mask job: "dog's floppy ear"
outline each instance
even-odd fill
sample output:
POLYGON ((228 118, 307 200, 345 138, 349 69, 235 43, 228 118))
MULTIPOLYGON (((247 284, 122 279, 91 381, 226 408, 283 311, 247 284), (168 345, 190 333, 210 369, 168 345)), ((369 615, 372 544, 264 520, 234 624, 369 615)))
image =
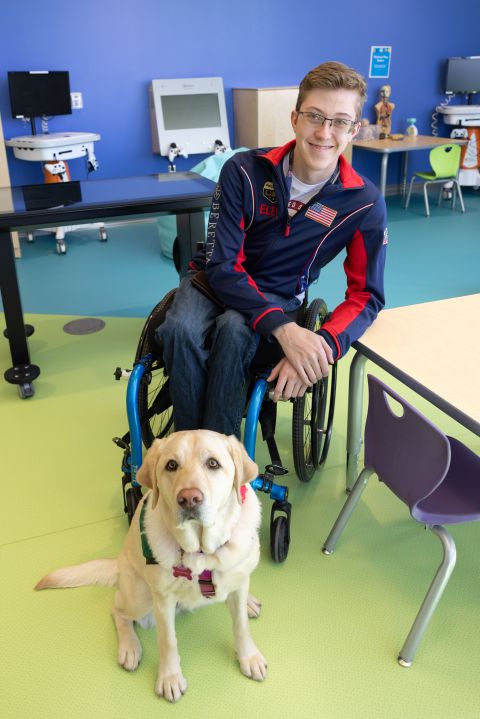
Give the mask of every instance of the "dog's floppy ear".
POLYGON ((229 450, 233 460, 235 468, 235 475, 234 482, 237 493, 238 500, 241 505, 242 498, 240 489, 242 485, 248 484, 258 476, 258 466, 248 455, 243 445, 234 435, 230 435, 227 439, 228 440, 229 450))
POLYGON ((156 438, 147 452, 141 466, 138 470, 136 476, 138 483, 152 490, 152 510, 156 506, 159 496, 159 492, 156 477, 156 468, 162 452, 162 447, 167 438, 163 439, 157 439, 156 438))

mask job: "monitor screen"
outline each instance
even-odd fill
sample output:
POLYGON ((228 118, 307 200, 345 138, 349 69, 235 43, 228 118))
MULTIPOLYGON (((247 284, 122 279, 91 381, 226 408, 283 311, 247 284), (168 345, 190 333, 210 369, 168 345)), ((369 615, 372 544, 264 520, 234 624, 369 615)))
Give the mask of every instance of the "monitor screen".
POLYGON ((448 59, 447 63, 446 86, 445 93, 450 94, 463 93, 468 94, 480 92, 480 56, 473 56, 471 57, 453 57, 448 59))
POLYGON ((28 118, 46 116, 66 115, 72 113, 70 92, 69 73, 65 71, 9 71, 8 77, 12 116, 16 118, 28 118))
POLYGON ((164 126, 166 130, 218 127, 221 123, 218 95, 213 93, 205 93, 201 94, 177 95, 167 95, 161 97, 161 102, 163 114, 164 126))
POLYGON ((210 77, 206 78, 188 78, 158 79, 152 80, 149 91, 153 151, 167 157, 170 146, 174 144, 187 154, 207 154, 214 151, 217 140, 227 147, 230 146, 223 80, 219 77, 210 77))

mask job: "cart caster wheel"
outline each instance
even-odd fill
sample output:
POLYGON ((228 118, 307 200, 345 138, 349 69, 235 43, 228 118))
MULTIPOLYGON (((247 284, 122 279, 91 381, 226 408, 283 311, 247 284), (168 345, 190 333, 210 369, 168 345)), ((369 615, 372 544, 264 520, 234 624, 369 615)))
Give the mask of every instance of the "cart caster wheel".
POLYGON ((29 383, 18 384, 18 393, 21 399, 27 399, 33 396, 34 396, 34 389, 33 384, 29 383))
POLYGON ((287 557, 289 549, 290 538, 289 533, 289 524, 288 519, 284 516, 277 516, 271 525, 270 532, 270 547, 273 560, 278 563, 282 563, 287 557))
POLYGON ((125 498, 126 502, 126 511, 128 518, 129 525, 130 525, 138 505, 143 496, 140 487, 135 487, 131 486, 126 492, 125 498))
POLYGON ((56 246, 56 250, 58 254, 66 254, 66 247, 65 242, 61 241, 57 241, 56 246))
POLYGON ((104 228, 100 228, 99 233, 100 238, 100 242, 106 242, 108 238, 106 229, 104 228))

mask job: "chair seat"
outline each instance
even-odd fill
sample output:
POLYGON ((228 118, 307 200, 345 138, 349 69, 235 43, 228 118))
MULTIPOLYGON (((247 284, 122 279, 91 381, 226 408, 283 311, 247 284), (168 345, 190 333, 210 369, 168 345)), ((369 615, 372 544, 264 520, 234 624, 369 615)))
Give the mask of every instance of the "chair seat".
POLYGON ((429 525, 438 524, 461 523, 480 519, 480 457, 456 439, 448 437, 451 450, 451 462, 446 476, 438 488, 412 508, 412 515, 416 520, 429 525))
POLYGON ((443 181, 447 182, 455 179, 455 176, 443 177, 438 177, 435 173, 421 172, 415 172, 415 176, 419 177, 427 181, 443 181))

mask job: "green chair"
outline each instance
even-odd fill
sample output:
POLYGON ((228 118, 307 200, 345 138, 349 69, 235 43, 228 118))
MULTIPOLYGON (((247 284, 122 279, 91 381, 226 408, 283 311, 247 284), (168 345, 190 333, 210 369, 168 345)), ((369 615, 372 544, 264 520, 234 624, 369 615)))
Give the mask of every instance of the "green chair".
POLYGON ((458 174, 460 163, 461 147, 456 144, 445 144, 432 149, 429 156, 432 172, 416 172, 411 179, 404 209, 408 209, 413 183, 417 177, 424 181, 423 190, 425 205, 426 215, 430 216, 429 202, 428 197, 428 186, 434 184, 440 184, 440 189, 438 205, 440 205, 443 194, 442 187, 447 183, 452 183, 453 189, 451 196, 453 210, 455 207, 456 193, 459 197, 462 212, 465 212, 464 204, 460 185, 458 179, 458 174))

